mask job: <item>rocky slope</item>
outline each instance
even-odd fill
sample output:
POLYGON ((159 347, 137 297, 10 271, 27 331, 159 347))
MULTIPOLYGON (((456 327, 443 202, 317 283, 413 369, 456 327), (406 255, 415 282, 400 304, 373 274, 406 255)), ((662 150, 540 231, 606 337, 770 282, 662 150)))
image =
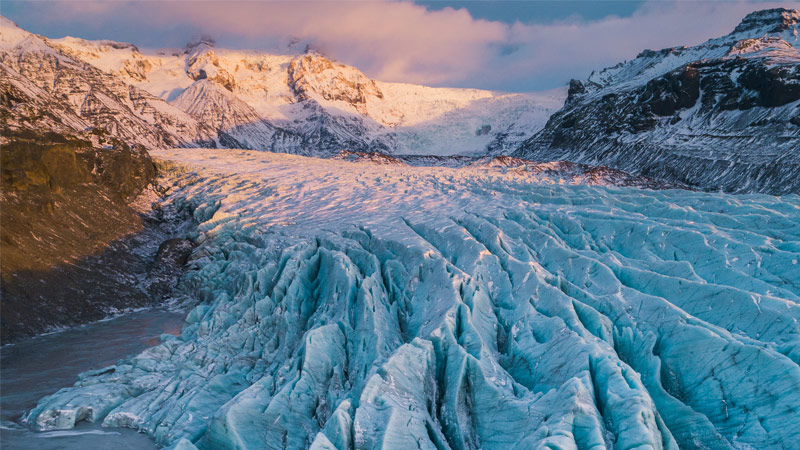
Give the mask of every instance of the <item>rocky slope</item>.
POLYGON ((11 134, 12 140, 2 146, 2 194, 0 200, 3 223, 0 243, 2 274, 0 293, 2 300, 2 341, 6 343, 19 337, 43 331, 55 327, 103 317, 114 307, 140 306, 145 303, 144 296, 129 283, 112 283, 96 268, 79 263, 92 255, 102 253, 109 244, 143 229, 142 219, 126 202, 153 180, 155 173, 153 162, 145 152, 125 146, 107 150, 96 150, 89 142, 54 133, 15 135, 11 134))
POLYGON ((498 156, 491 158, 479 158, 468 166, 471 169, 476 169, 505 174, 513 174, 527 176, 545 182, 549 181, 558 184, 579 184, 609 186, 636 187, 650 189, 665 189, 683 187, 640 176, 633 176, 623 171, 604 166, 592 166, 565 161, 538 162, 507 156, 498 156))
POLYGON ((95 127, 130 144, 139 144, 150 147, 179 146, 189 144, 206 143, 216 145, 217 132, 188 114, 158 98, 86 63, 71 58, 52 45, 47 39, 22 30, 5 18, 0 18, 0 69, 3 74, 0 94, 4 101, 4 127, 14 130, 29 129, 57 130, 79 133, 95 127))
POLYGON ((595 73, 584 81, 572 80, 565 106, 550 118, 546 126, 514 152, 515 156, 538 160, 564 160, 592 164, 602 164, 634 173, 706 189, 740 192, 762 192, 778 194, 800 192, 800 40, 800 13, 796 10, 775 9, 751 13, 732 33, 697 46, 643 52, 633 60, 595 73))
POLYGON ((140 207, 133 204, 155 179, 156 168, 145 148, 203 142, 216 144, 217 133, 188 114, 110 74, 64 55, 42 38, 25 32, 4 19, 0 21, 0 154, 2 158, 2 192, 0 196, 0 249, 1 339, 4 344, 32 334, 101 319, 115 312, 146 305, 168 292, 177 275, 173 267, 180 264, 180 244, 168 246, 158 255, 159 244, 171 236, 173 224, 161 221, 145 199, 140 207))

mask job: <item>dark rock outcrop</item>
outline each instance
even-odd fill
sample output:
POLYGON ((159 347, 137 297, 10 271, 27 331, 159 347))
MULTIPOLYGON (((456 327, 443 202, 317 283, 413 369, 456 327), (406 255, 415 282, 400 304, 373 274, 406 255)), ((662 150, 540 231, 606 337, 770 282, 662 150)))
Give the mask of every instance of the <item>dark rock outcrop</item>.
POLYGON ((368 162, 380 165, 406 165, 402 160, 382 152, 363 152, 343 151, 331 158, 351 162, 368 162))
POLYGON ((514 173, 519 175, 542 176, 569 183, 610 186, 633 187, 656 190, 678 188, 684 188, 685 186, 671 184, 659 181, 642 176, 633 176, 623 171, 603 166, 592 166, 565 161, 537 162, 509 156, 500 156, 491 158, 480 158, 467 167, 480 168, 499 171, 503 173, 514 173))
POLYGON ((3 136, 11 140, 2 146, 2 195, 0 199, 0 219, 2 223, 0 246, 2 275, 0 285, 1 338, 3 343, 58 327, 69 326, 103 318, 114 312, 150 304, 153 299, 142 286, 141 274, 146 272, 158 244, 167 233, 160 224, 133 209, 128 203, 154 181, 156 170, 152 160, 142 147, 132 148, 120 142, 109 148, 96 148, 89 141, 56 133, 39 134, 30 132, 16 133, 5 130, 3 136))

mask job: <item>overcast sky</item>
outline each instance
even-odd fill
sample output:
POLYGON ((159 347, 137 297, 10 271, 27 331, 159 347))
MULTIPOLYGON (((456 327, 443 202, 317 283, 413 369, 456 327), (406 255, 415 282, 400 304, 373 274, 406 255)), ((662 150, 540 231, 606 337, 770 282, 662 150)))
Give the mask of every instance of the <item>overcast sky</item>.
POLYGON ((695 44, 730 32, 747 12, 777 6, 800 8, 800 2, 656 1, 505 1, 499 0, 481 1, 253 1, 25 1, 1 0, 0 12, 27 30, 50 37, 74 36, 90 39, 108 39, 134 43, 143 48, 182 47, 194 36, 208 34, 222 47, 277 51, 298 40, 309 44, 338 61, 356 66, 374 79, 440 86, 469 87, 507 91, 533 91, 562 86, 571 78, 584 78, 592 71, 632 58, 642 50, 695 44))

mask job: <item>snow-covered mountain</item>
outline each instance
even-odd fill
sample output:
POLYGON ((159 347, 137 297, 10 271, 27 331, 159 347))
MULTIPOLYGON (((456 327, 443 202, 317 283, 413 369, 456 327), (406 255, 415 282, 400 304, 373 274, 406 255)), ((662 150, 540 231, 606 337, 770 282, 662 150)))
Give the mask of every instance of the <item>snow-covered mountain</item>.
MULTIPOLYGON (((209 38, 194 42, 181 49, 141 51, 135 45, 108 41, 88 41, 74 38, 50 39, 28 33, 3 17, 0 27, 0 57, 3 71, 11 71, 7 88, 30 93, 29 81, 60 102, 55 113, 75 129, 100 127, 123 139, 155 147, 195 145, 266 150, 328 157, 343 151, 380 151, 385 153, 438 155, 503 153, 511 150, 542 127, 551 113, 562 105, 566 89, 539 94, 505 94, 478 90, 439 88, 374 81, 354 68, 330 60, 316 52, 288 55, 218 49, 209 38)), ((17 123, 29 118, 12 114, 17 123)))
POLYGON ((751 13, 729 34, 693 47, 680 47, 643 52, 634 59, 592 74, 587 80, 571 82, 566 106, 551 117, 544 129, 523 144, 513 155, 536 160, 566 160, 591 164, 602 164, 634 173, 703 188, 739 192, 800 193, 800 49, 800 10, 772 9, 751 13))
POLYGON ((141 50, 132 44, 71 38, 49 39, 26 32, 4 18, 0 22, 0 86, 5 101, 0 106, 7 127, 80 132, 101 129, 125 141, 155 148, 177 146, 244 148, 327 157, 347 151, 408 155, 508 155, 536 161, 570 161, 581 164, 602 165, 665 182, 723 191, 784 193, 800 191, 800 64, 798 10, 775 9, 751 13, 729 34, 696 46, 642 52, 636 59, 596 72, 585 81, 572 81, 568 94, 560 90, 537 94, 506 94, 466 89, 434 88, 372 80, 353 67, 340 64, 314 52, 284 55, 216 48, 213 41, 205 38, 179 49, 141 50))
POLYGON ((218 133, 188 114, 143 90, 129 84, 114 75, 100 70, 93 66, 67 56, 45 38, 26 32, 5 18, 0 18, 0 69, 3 75, 0 84, 4 101, 0 107, 4 118, 3 127, 11 130, 30 129, 39 131, 82 132, 92 129, 102 130, 129 143, 143 144, 149 148, 184 145, 194 142, 213 142, 218 133))

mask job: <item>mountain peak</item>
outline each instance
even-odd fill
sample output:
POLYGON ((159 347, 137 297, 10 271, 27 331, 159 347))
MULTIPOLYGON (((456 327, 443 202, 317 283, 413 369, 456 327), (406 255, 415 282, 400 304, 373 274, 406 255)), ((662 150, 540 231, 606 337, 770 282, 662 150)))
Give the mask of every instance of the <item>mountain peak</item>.
POLYGON ((2 15, 0 15, 0 26, 7 27, 19 28, 19 27, 15 22, 8 18, 2 15))
POLYGON ((195 38, 188 42, 185 48, 187 54, 188 53, 200 47, 206 47, 213 48, 217 45, 214 39, 208 35, 201 35, 195 38))
POLYGON ((791 27, 800 24, 800 10, 783 8, 768 9, 755 11, 747 15, 734 30, 734 33, 740 33, 763 29, 763 33, 776 33, 784 31, 791 27))
POLYGON ((30 35, 30 33, 22 29, 14 22, 4 16, 0 15, 0 49, 7 48, 9 49, 15 46, 30 35))
POLYGON ((333 101, 337 100, 344 101, 353 105, 364 105, 370 96, 382 99, 383 94, 375 82, 366 76, 356 68, 334 62, 317 52, 313 50, 292 60, 289 66, 288 71, 290 86, 299 100, 306 100, 310 98, 312 93, 320 94, 325 100, 333 101))

